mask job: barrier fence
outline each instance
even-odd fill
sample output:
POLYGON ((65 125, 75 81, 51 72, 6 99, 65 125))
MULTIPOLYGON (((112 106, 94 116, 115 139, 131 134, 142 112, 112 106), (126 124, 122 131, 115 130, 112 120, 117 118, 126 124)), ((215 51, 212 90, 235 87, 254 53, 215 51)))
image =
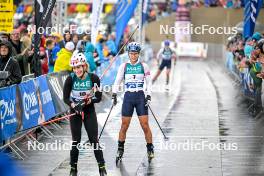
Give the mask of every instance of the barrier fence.
POLYGON ((44 75, 33 79, 28 80, 19 84, 20 85, 14 85, 0 89, 0 102, 1 130, 0 142, 8 140, 18 132, 23 131, 35 127, 57 115, 65 112, 70 108, 62 101, 63 95, 63 89, 64 77, 66 77, 70 74, 67 72, 61 72, 59 73, 53 73, 48 75, 44 75))

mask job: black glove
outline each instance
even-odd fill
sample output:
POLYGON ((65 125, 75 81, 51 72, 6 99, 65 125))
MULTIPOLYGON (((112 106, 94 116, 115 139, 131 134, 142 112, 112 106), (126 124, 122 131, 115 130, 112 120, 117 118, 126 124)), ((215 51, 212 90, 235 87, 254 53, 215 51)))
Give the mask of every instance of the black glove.
POLYGON ((151 96, 149 95, 147 95, 145 99, 145 106, 149 106, 151 100, 151 96))
POLYGON ((80 101, 76 104, 75 105, 73 109, 74 109, 74 110, 77 114, 81 114, 82 110, 83 112, 83 107, 85 104, 85 102, 84 101, 80 101))
POLYGON ((116 105, 117 103, 117 94, 115 93, 112 94, 113 104, 116 105))

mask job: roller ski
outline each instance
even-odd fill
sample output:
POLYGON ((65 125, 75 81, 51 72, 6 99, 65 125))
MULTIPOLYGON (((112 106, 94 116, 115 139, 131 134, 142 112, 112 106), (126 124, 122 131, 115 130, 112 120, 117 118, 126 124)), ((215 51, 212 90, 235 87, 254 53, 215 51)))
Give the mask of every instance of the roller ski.
POLYGON ((120 164, 119 163, 120 161, 121 163, 124 151, 124 147, 118 147, 118 149, 116 157, 116 165, 120 164))
POLYGON ((151 143, 150 145, 148 144, 147 143, 147 148, 148 162, 151 163, 151 162, 154 157, 154 147, 151 143))
POLYGON ((101 164, 97 165, 99 166, 99 172, 100 176, 107 176, 107 173, 105 168, 105 164, 101 164))
POLYGON ((169 91, 170 89, 170 88, 169 84, 166 84, 165 87, 165 91, 169 91))
POLYGON ((78 174, 77 169, 77 165, 73 166, 71 166, 70 175, 68 176, 77 176, 77 172, 78 174))

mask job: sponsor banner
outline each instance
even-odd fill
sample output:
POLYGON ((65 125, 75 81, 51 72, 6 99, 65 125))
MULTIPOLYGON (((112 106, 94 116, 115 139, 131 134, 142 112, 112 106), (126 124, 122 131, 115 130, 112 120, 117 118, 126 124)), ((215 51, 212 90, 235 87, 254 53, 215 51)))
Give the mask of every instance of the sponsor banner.
POLYGON ((41 76, 36 79, 36 80, 38 87, 38 98, 40 99, 39 103, 40 107, 40 110, 42 117, 40 120, 39 124, 45 121, 47 121, 51 118, 55 116, 56 114, 52 98, 48 85, 47 81, 45 76, 41 76))
POLYGON ((29 80, 31 81, 24 82, 18 85, 19 87, 21 98, 22 104, 21 102, 22 108, 22 112, 23 110, 22 117, 23 117, 22 119, 23 129, 26 129, 31 128, 38 125, 39 118, 42 118, 40 117, 39 104, 35 86, 33 80, 29 80))
POLYGON ((181 42, 177 44, 177 55, 180 56, 186 56, 193 57, 206 58, 207 54, 207 48, 205 44, 201 43, 193 43, 195 42, 187 43, 181 43, 181 42))
POLYGON ((246 1, 243 2, 245 2, 244 13, 244 21, 243 34, 244 38, 246 38, 251 37, 254 32, 255 28, 255 26, 257 19, 260 10, 263 5, 263 0, 250 0, 246 1))
POLYGON ((15 85, 1 89, 0 90, 0 114, 1 128, 0 132, 1 136, 0 137, 0 141, 9 139, 10 138, 15 134, 17 128, 16 109, 16 85, 15 85))
POLYGON ((92 44, 96 45, 96 38, 98 34, 100 22, 100 14, 101 14, 104 2, 104 0, 93 0, 92 15, 91 13, 92 17, 93 21, 92 19, 91 35, 92 38, 91 39, 92 44))
POLYGON ((125 29, 128 23, 128 22, 132 17, 137 6, 138 2, 138 0, 131 0, 129 1, 125 0, 121 0, 116 3, 115 13, 116 19, 116 38, 115 42, 116 46, 119 46, 120 41, 123 35, 125 29))

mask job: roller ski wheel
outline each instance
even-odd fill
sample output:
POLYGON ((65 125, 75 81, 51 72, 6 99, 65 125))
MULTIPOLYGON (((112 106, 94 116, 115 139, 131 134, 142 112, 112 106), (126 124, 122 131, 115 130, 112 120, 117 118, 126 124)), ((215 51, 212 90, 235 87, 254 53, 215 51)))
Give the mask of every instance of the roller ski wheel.
POLYGON ((69 176, 77 176, 77 168, 73 167, 71 167, 70 174, 69 176))
POLYGON ((169 84, 166 84, 165 87, 165 91, 170 91, 170 87, 169 84))
POLYGON ((122 160, 123 155, 124 151, 124 148, 119 148, 117 152, 116 159, 116 165, 118 165, 122 160))
POLYGON ((105 164, 100 165, 99 163, 99 172, 100 176, 107 176, 106 167, 105 169, 105 164))
POLYGON ((153 150, 151 151, 146 152, 148 153, 148 162, 151 163, 151 162, 154 157, 154 151, 153 150))

